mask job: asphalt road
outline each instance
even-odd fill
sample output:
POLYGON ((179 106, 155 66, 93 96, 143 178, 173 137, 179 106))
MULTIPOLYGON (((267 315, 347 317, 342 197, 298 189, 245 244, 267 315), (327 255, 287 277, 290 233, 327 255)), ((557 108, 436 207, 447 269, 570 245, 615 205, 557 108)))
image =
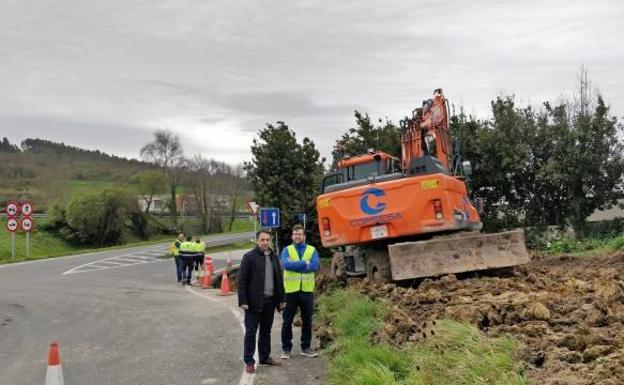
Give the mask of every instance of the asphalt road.
MULTIPOLYGON (((180 384, 239 384, 241 380, 241 326, 235 312, 235 297, 218 297, 214 290, 184 289, 176 281, 173 260, 161 258, 168 245, 163 244, 0 266, 0 384, 44 384, 48 346, 51 341, 58 341, 66 384, 108 385, 113 384, 180 384)), ((252 233, 230 234, 207 238, 207 246, 250 240, 252 233)), ((223 267, 229 257, 237 264, 243 254, 241 250, 212 255, 217 269, 223 267)))

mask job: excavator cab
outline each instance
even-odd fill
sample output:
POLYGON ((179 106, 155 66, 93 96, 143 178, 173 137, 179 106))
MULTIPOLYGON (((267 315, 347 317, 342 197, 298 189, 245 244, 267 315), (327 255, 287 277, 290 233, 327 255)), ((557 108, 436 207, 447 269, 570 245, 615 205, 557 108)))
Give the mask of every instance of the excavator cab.
POLYGON ((321 182, 320 191, 321 194, 325 192, 332 186, 330 190, 335 191, 336 189, 352 187, 362 184, 374 181, 387 179, 387 175, 396 175, 401 172, 400 160, 386 153, 373 151, 366 154, 353 157, 348 157, 344 158, 338 162, 337 169, 325 175, 321 182))

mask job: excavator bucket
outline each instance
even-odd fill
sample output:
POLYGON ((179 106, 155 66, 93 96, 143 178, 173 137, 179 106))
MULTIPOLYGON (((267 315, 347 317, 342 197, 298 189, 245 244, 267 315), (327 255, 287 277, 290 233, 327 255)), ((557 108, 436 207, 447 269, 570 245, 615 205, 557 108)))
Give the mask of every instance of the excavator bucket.
POLYGON ((524 243, 524 233, 522 229, 505 232, 488 234, 474 233, 462 233, 439 237, 429 240, 393 244, 388 246, 392 276, 392 280, 401 280, 444 275, 457 273, 515 266, 528 263, 531 259, 524 243))

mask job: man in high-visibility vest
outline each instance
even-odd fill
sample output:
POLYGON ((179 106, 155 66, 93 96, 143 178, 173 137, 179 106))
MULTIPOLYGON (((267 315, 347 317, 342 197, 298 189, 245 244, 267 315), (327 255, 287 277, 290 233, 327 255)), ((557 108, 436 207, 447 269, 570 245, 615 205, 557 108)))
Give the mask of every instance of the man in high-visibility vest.
POLYGON ((181 266, 182 276, 182 284, 190 286, 191 284, 191 280, 196 253, 196 246, 195 242, 192 242, 192 236, 187 236, 185 242, 181 243, 180 248, 180 256, 182 267, 181 266))
POLYGON ((283 314, 283 321, 281 335, 283 352, 280 358, 285 359, 290 358, 292 346, 292 324, 298 308, 301 312, 302 323, 301 334, 301 355, 309 357, 318 357, 318 353, 311 348, 312 326, 312 316, 314 305, 315 272, 319 269, 319 255, 315 248, 305 243, 305 234, 303 226, 295 225, 292 229, 292 236, 293 244, 283 249, 280 258, 284 271, 284 284, 286 304, 283 314))
POLYGON ((194 269, 196 278, 199 280, 201 268, 203 261, 205 253, 205 244, 198 235, 195 238, 196 253, 194 265, 194 269))
POLYGON ((176 270, 177 280, 178 284, 182 282, 181 260, 180 259, 180 247, 182 243, 183 243, 185 239, 185 235, 182 233, 180 233, 177 238, 172 247, 176 270))

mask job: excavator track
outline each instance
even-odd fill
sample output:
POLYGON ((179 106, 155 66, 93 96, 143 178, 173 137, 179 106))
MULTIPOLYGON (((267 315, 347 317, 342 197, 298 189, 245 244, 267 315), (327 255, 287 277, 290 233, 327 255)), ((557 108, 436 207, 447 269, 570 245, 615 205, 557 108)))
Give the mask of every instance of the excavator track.
POLYGON ((388 246, 388 252, 391 269, 392 279, 396 281, 400 280, 434 276, 515 266, 525 264, 530 261, 530 256, 525 246, 523 229, 498 233, 488 234, 471 232, 465 233, 458 233, 446 236, 440 236, 430 240, 409 242, 392 244, 388 246))

